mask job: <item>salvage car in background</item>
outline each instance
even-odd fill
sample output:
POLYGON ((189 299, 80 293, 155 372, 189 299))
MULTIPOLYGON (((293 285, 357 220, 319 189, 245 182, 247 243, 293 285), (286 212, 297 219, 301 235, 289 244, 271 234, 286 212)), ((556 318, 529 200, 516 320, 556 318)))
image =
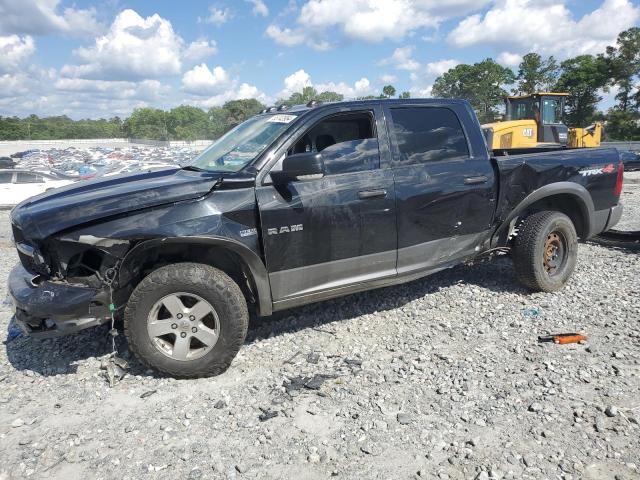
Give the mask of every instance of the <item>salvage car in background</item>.
POLYGON ((31 336, 43 338, 67 334, 110 321, 112 312, 122 317, 129 346, 145 364, 172 376, 186 378, 219 374, 228 367, 245 340, 250 309, 264 317, 272 312, 360 291, 409 281, 498 250, 511 252, 518 280, 531 290, 551 292, 564 287, 576 265, 579 242, 612 228, 622 216, 623 165, 615 148, 544 151, 498 158, 488 148, 470 103, 461 100, 405 99, 360 101, 270 109, 242 123, 182 168, 115 176, 69 186, 25 201, 11 212, 13 234, 21 261, 8 278, 17 323, 31 336))
POLYGON ((9 208, 14 206, 30 197, 40 194, 55 188, 71 184, 73 180, 54 175, 49 173, 32 171, 8 169, 4 169, 0 171, 0 208, 9 208))

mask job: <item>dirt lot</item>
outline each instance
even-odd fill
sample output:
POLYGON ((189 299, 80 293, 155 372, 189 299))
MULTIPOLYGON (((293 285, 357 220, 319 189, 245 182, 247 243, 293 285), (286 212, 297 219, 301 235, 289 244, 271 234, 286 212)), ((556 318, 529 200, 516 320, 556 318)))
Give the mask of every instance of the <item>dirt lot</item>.
MULTIPOLYGON (((566 289, 556 294, 530 294, 517 284, 508 258, 450 269, 423 280, 296 309, 269 319, 254 320, 245 346, 227 373, 211 380, 181 381, 155 376, 132 359, 130 372, 115 388, 109 388, 99 364, 110 350, 106 327, 69 337, 41 342, 22 337, 6 341, 11 311, 7 301, 0 306, 0 338, 6 345, 0 352, 0 478, 329 478, 361 479, 366 478, 640 478, 640 252, 591 242, 580 245, 578 269, 566 289), (539 333, 583 331, 590 337, 586 345, 537 344, 539 333)), ((640 175, 629 175, 623 199, 627 207, 622 226, 640 230, 640 175)), ((17 257, 10 245, 6 212, 0 212, 0 278, 4 282, 17 257)), ((120 342, 121 355, 128 357, 125 343, 120 342)))

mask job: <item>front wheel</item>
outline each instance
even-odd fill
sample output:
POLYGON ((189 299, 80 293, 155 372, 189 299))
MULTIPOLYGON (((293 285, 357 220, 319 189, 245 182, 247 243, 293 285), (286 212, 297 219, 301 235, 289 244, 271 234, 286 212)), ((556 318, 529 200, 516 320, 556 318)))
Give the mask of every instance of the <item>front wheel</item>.
POLYGON ((550 292, 558 290, 564 286, 575 269, 578 248, 577 235, 573 224, 569 217, 562 213, 553 211, 541 211, 533 214, 525 218, 518 231, 515 241, 513 258, 517 276, 520 282, 532 290, 550 292))
POLYGON ((157 269, 143 279, 132 293, 125 310, 124 327, 131 350, 148 366, 177 378, 192 378, 218 375, 226 370, 239 350, 246 336, 248 324, 248 314, 246 302, 238 285, 223 272, 208 265, 193 263, 178 263, 157 269))

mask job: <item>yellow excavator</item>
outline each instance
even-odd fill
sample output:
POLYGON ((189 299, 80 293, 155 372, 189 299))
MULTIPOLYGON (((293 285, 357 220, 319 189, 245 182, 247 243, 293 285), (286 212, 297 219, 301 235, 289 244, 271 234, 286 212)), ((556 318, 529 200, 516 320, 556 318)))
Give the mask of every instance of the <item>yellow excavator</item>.
POLYGON ((585 128, 569 128, 563 122, 565 99, 570 95, 566 93, 558 93, 541 92, 533 94, 520 96, 510 96, 506 98, 505 120, 482 125, 488 147, 492 150, 537 150, 541 148, 588 148, 600 146, 603 129, 602 123, 598 122, 585 128))

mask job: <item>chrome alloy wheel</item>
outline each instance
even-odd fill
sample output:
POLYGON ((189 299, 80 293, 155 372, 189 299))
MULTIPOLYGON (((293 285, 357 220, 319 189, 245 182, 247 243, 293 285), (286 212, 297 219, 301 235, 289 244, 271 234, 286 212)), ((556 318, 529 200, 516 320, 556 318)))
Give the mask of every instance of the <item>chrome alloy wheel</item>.
POLYGON ((157 301, 149 312, 147 326, 147 331, 155 347, 166 356, 179 361, 188 361, 203 357, 215 346, 218 340, 220 331, 220 323, 218 315, 210 303, 199 296, 191 293, 177 292, 166 296, 157 301))

